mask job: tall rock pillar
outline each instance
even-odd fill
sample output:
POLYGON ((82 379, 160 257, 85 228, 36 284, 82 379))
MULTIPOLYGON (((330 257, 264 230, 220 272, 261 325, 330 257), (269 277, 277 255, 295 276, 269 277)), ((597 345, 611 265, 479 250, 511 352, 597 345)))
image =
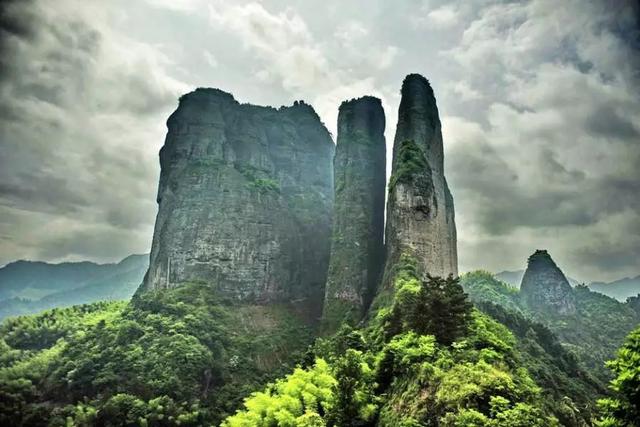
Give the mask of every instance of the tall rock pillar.
POLYGON ((384 257, 383 237, 384 233, 385 169, 386 150, 384 134, 385 118, 380 99, 367 96, 361 98, 343 102, 339 109, 337 146, 334 161, 334 220, 332 234, 330 263, 325 296, 323 319, 323 328, 326 333, 333 332, 344 321, 354 324, 362 318, 380 279, 384 257))
POLYGON ((392 174, 389 185, 386 232, 387 259, 383 286, 388 289, 393 286, 393 270, 403 254, 415 259, 420 274, 438 276, 457 275, 457 246, 453 199, 444 176, 443 145, 440 120, 433 91, 427 79, 417 74, 410 74, 403 81, 393 152, 392 174))

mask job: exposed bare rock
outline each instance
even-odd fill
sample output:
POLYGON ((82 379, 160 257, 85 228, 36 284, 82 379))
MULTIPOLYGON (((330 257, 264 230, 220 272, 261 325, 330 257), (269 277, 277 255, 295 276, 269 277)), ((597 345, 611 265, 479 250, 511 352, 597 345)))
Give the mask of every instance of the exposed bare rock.
POLYGON ((528 265, 523 277, 520 288, 521 296, 528 307, 536 311, 554 314, 567 315, 576 313, 576 303, 572 288, 562 271, 559 269, 546 250, 537 250, 528 258, 528 265))
POLYGON ((408 255, 416 260, 421 274, 440 276, 457 275, 457 249, 453 199, 444 176, 443 145, 440 120, 433 91, 426 78, 412 73, 405 78, 401 92, 402 96, 398 116, 398 123, 394 140, 392 174, 389 186, 386 233, 387 257, 384 286, 389 288, 394 267, 402 255, 408 255))
POLYGON ((385 118, 380 99, 369 96, 341 103, 338 119, 338 134, 334 168, 335 194, 331 254, 323 317, 325 333, 333 331, 344 321, 354 324, 362 318, 379 281, 384 257, 383 237, 384 233, 385 165, 386 150, 384 134, 385 118))
POLYGON ((170 288, 189 281, 205 281, 225 296, 241 301, 262 302, 285 301, 309 301, 320 315, 328 262, 333 192, 332 162, 334 147, 330 135, 311 106, 301 102, 278 109, 238 103, 232 95, 217 89, 199 89, 182 97, 178 108, 168 119, 166 141, 160 152, 161 174, 157 199, 159 206, 150 258, 150 267, 142 289, 170 288))

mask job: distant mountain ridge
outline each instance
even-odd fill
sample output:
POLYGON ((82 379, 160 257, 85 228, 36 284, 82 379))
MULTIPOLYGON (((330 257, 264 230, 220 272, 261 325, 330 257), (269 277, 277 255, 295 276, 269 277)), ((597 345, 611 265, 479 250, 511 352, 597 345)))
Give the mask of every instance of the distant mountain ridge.
POLYGON ((100 264, 87 261, 52 264, 46 262, 21 260, 8 264, 0 269, 0 319, 11 316, 35 313, 49 308, 69 306, 103 300, 129 299, 142 281, 148 267, 148 254, 133 254, 116 263, 100 264))
MULTIPOLYGON (((628 298, 640 294, 640 275, 633 278, 625 278, 610 282, 592 282, 587 284, 588 288, 594 291, 616 299, 623 302, 628 298)), ((502 271, 494 275, 499 280, 519 289, 524 274, 524 270, 516 270, 514 271, 502 271)), ((566 275, 566 277, 573 288, 582 283, 566 275)))
POLYGON ((617 299, 624 302, 628 298, 640 294, 640 275, 633 278, 623 278, 609 283, 601 282, 593 282, 588 285, 593 291, 598 292, 617 299))

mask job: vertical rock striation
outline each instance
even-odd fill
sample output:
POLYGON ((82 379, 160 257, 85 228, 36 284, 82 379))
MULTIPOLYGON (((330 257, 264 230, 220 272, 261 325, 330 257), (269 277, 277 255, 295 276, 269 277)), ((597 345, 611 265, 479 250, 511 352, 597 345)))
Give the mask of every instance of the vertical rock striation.
POLYGON ((334 181, 335 185, 334 210, 330 264, 328 275, 323 317, 323 329, 327 332, 333 332, 344 321, 354 324, 362 318, 379 281, 384 257, 384 216, 386 151, 384 134, 385 118, 380 99, 367 96, 362 98, 343 102, 339 108, 337 145, 334 161, 334 181))
POLYGON ((178 108, 168 119, 166 141, 160 152, 161 173, 157 199, 159 205, 150 258, 150 267, 141 290, 173 287, 188 281, 206 281, 223 295, 238 300, 258 303, 280 301, 310 301, 314 307, 321 307, 328 264, 333 192, 332 160, 335 144, 312 107, 301 102, 278 109, 238 103, 232 95, 216 89, 199 89, 182 97, 178 108))
POLYGON ((440 120, 433 91, 427 79, 416 73, 406 76, 402 86, 397 128, 394 141, 392 171, 389 187, 386 233, 387 259, 383 287, 390 288, 394 267, 399 261, 402 254, 416 259, 420 273, 440 276, 457 275, 457 249, 453 199, 444 176, 443 145, 440 120))
POLYGON ((576 305, 575 296, 572 288, 562 271, 560 270, 546 250, 536 250, 528 259, 528 266, 523 276, 520 288, 520 293, 527 306, 535 311, 552 314, 568 315, 576 313, 576 305))

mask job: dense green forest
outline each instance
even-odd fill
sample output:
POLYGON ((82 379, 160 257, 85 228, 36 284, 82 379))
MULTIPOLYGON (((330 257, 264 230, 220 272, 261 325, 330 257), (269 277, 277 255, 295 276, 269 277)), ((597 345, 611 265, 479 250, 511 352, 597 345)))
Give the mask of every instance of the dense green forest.
POLYGON ((395 278, 396 293, 391 303, 371 314, 369 321, 357 328, 342 327, 336 335, 312 341, 314 331, 292 308, 238 305, 219 298, 203 283, 189 283, 169 291, 144 293, 127 302, 104 302, 47 311, 39 315, 10 318, 0 328, 0 425, 33 426, 118 426, 221 425, 228 426, 506 426, 592 425, 598 418, 603 426, 631 425, 638 409, 640 329, 629 336, 617 359, 608 364, 613 379, 608 390, 603 380, 589 375, 580 353, 560 341, 548 326, 537 322, 517 305, 516 292, 484 273, 467 274, 461 280, 477 303, 474 309, 456 279, 431 278, 420 282, 411 259, 405 259, 395 278), (479 289, 493 298, 494 303, 477 299, 479 289))
POLYGON ((560 315, 552 312, 542 311, 537 307, 530 307, 523 301, 518 290, 498 280, 490 272, 476 271, 462 276, 461 283, 468 294, 475 303, 486 306, 487 303, 494 303, 514 314, 520 314, 543 324, 558 337, 563 346, 577 356, 585 365, 588 370, 598 377, 603 384, 610 379, 610 372, 605 366, 606 361, 612 359, 625 337, 640 321, 640 312, 632 298, 626 303, 622 303, 612 298, 593 291, 581 284, 573 288, 577 309, 576 313, 569 315, 560 315))
POLYGON ((218 300, 204 284, 190 283, 168 292, 151 292, 128 303, 98 303, 48 311, 39 315, 11 318, 0 326, 0 425, 141 425, 199 425, 215 423, 235 409, 242 397, 269 380, 289 371, 310 342, 311 332, 289 307, 234 306, 231 302, 218 300), (299 357, 294 356, 297 349, 301 351, 299 357))

